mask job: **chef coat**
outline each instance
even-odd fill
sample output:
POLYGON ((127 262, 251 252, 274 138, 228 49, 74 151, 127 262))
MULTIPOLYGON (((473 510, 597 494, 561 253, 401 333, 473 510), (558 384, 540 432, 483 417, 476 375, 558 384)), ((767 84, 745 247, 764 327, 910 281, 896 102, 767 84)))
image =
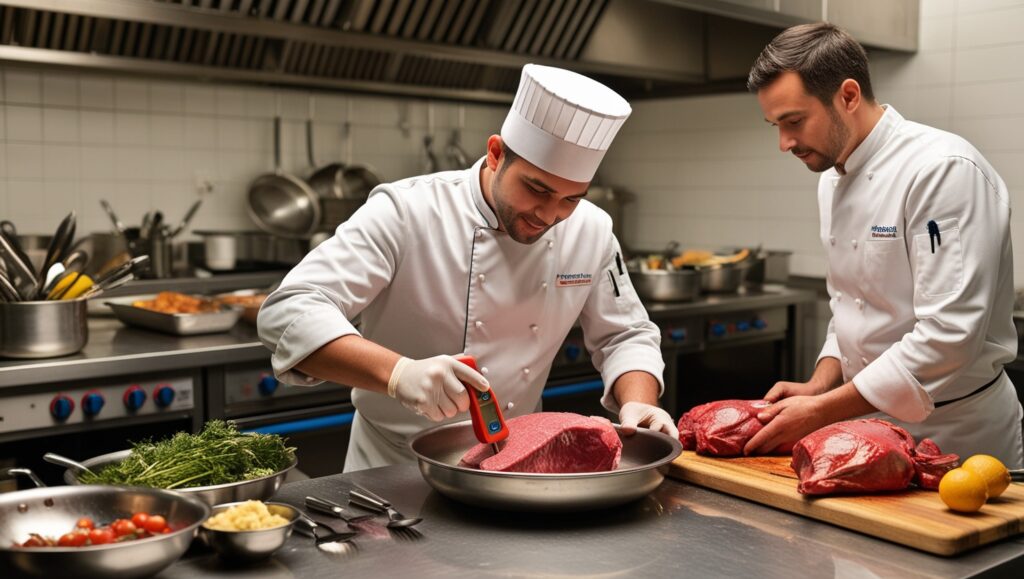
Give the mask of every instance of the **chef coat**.
POLYGON ((966 457, 976 453, 992 454, 1011 467, 1021 467, 1021 410, 1012 383, 1001 369, 1016 357, 1017 337, 1012 321, 1014 296, 1010 231, 1010 199, 1006 186, 994 169, 973 146, 958 136, 904 119, 889 105, 875 127, 844 164, 825 172, 819 182, 820 235, 828 257, 828 288, 832 318, 821 355, 840 359, 843 374, 869 403, 919 438, 926 436, 936 441, 942 450, 966 457), (968 396, 962 400, 936 408, 936 404, 968 396), (995 379, 986 390, 971 394, 995 379))
MULTIPOLYGON (((464 352, 474 356, 502 404, 512 403, 508 418, 536 411, 555 356, 577 319, 582 326, 585 344, 606 385, 601 403, 612 412, 619 408, 610 388, 622 373, 638 370, 650 373, 663 385, 659 329, 652 323, 631 285, 609 215, 583 199, 571 216, 530 245, 518 243, 498 228, 498 218, 485 200, 480 185, 483 158, 470 169, 419 176, 377 187, 364 205, 327 240, 315 248, 289 274, 261 308, 258 321, 260 338, 272 351, 274 374, 285 383, 311 385, 320 382, 294 368, 315 350, 341 336, 355 333, 412 359, 464 352), (360 315, 359 331, 351 322, 360 315)), ((414 460, 406 445, 410 437, 435 423, 404 408, 398 400, 365 389, 353 389, 352 398, 357 411, 345 467, 348 471, 414 460)))

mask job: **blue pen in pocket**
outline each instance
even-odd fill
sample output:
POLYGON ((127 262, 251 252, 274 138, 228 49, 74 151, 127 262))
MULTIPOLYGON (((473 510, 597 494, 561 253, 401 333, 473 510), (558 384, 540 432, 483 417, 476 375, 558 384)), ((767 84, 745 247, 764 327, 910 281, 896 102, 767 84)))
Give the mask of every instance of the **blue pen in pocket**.
POLYGON ((931 244, 931 251, 934 255, 936 247, 936 243, 941 247, 941 235, 936 221, 930 220, 927 224, 927 228, 931 244))

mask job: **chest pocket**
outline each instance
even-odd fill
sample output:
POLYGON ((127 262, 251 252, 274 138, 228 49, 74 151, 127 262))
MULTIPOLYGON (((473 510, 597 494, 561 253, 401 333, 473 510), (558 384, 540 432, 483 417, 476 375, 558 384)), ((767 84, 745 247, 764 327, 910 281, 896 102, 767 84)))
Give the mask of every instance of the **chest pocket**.
POLYGON ((955 217, 937 222, 938 235, 923 233, 914 236, 915 256, 915 289, 918 294, 928 297, 944 296, 959 291, 963 281, 963 261, 958 222, 955 217))
POLYGON ((879 297, 885 297, 893 291, 894 280, 900 278, 893 273, 906 270, 906 255, 903 237, 890 239, 871 239, 864 242, 863 255, 863 280, 872 293, 879 297))

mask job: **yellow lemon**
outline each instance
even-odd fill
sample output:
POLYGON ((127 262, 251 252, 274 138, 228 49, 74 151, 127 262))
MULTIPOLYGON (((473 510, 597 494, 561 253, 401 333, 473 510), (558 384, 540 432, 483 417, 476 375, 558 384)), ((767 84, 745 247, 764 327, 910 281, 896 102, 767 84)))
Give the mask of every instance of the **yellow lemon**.
POLYGON ((952 510, 963 512, 974 512, 979 510, 987 500, 988 494, 987 486, 984 479, 979 475, 963 468, 956 468, 947 472, 943 477, 940 482, 938 491, 941 499, 952 510))
POLYGON ((961 468, 975 473, 979 475, 985 480, 988 490, 988 496, 992 498, 1000 496, 1008 487, 1011 481, 1011 477, 1009 472, 1005 465, 995 458, 989 455, 974 455, 967 459, 961 466, 961 468))

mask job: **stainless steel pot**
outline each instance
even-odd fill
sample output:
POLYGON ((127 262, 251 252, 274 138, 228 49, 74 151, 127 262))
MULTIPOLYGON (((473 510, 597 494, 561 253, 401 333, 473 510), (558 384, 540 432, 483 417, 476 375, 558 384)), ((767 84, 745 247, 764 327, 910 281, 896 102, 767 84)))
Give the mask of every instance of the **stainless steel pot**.
POLYGON ((672 460, 681 454, 682 448, 678 440, 659 432, 641 429, 631 436, 621 436, 623 446, 619 469, 595 473, 549 474, 491 472, 457 466, 462 456, 477 443, 470 420, 436 427, 414 437, 410 443, 411 450, 417 457, 421 473, 426 481, 441 494, 465 503, 494 509, 559 512, 578 511, 615 506, 646 496, 661 484, 672 460))
POLYGON ((203 239, 203 258, 195 263, 214 270, 230 270, 239 267, 250 267, 258 265, 295 265, 308 253, 309 245, 308 240, 283 238, 256 231, 227 231, 203 230, 193 232, 203 239))
POLYGON ((275 173, 258 176, 249 186, 247 209, 252 220, 263 230, 274 235, 287 238, 307 238, 313 233, 320 222, 320 206, 318 196, 305 181, 282 171, 280 163, 280 118, 275 116, 274 132, 275 173))
POLYGON ((196 498, 165 490, 84 485, 34 489, 0 494, 0 569, 15 576, 61 578, 129 579, 154 575, 177 560, 189 547, 200 524, 209 516, 210 507, 196 498), (11 546, 28 540, 30 532, 56 538, 72 530, 80 517, 88 517, 99 523, 107 523, 140 512, 164 515, 173 532, 145 539, 82 547, 50 547, 20 548, 11 546))
POLYGON ((729 263, 701 266, 695 269, 701 274, 701 290, 708 293, 734 293, 738 291, 744 279, 745 270, 737 265, 729 263))
POLYGON ((14 303, 0 303, 0 357, 21 358, 44 358, 69 355, 79 352, 88 342, 87 309, 87 299, 75 299, 74 300, 18 302, 14 303))
POLYGON ((678 270, 674 271, 658 270, 650 270, 646 271, 633 267, 628 268, 630 278, 638 295, 642 300, 675 302, 676 301, 691 301, 700 296, 702 275, 698 272, 691 270, 678 270))
MULTIPOLYGON (((281 485, 288 472, 297 465, 297 457, 290 465, 278 472, 267 476, 239 482, 208 486, 175 489, 176 493, 197 498, 210 506, 248 500, 266 500, 273 496, 281 485)), ((123 450, 98 456, 82 461, 83 465, 94 471, 100 470, 107 465, 122 461, 130 454, 131 450, 123 450)), ((69 469, 64 472, 63 479, 69 485, 81 485, 74 471, 69 469)))

